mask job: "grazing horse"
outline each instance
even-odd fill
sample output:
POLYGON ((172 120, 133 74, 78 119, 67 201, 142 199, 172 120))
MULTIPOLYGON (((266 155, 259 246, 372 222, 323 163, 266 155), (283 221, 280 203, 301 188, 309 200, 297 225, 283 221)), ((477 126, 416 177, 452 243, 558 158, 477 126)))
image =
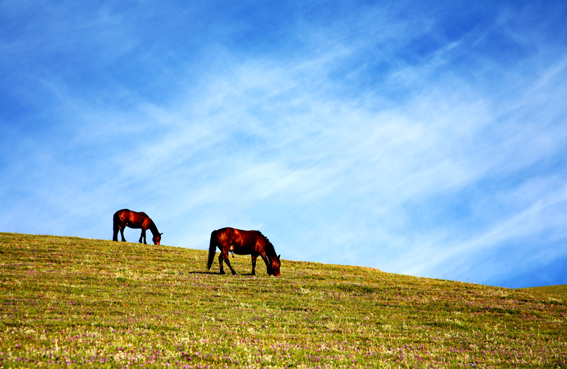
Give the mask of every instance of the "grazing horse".
POLYGON ((230 263, 228 255, 229 251, 241 255, 251 254, 252 270, 251 274, 255 275, 256 258, 260 255, 265 263, 269 275, 280 276, 280 259, 270 241, 259 231, 246 231, 227 227, 222 229, 216 230, 211 233, 208 262, 207 266, 209 271, 213 263, 217 246, 221 251, 219 258, 220 269, 220 273, 224 275, 223 264, 223 260, 228 265, 233 275, 236 274, 230 263))
POLYGON ((124 237, 124 228, 128 227, 136 229, 142 229, 141 235, 139 241, 141 243, 147 244, 146 239, 146 230, 149 228, 153 235, 152 239, 155 245, 160 245, 161 237, 162 233, 159 232, 154 222, 150 219, 148 215, 143 212, 137 212, 126 209, 122 209, 115 213, 113 219, 113 241, 118 241, 118 232, 120 231, 122 241, 126 241, 124 237))

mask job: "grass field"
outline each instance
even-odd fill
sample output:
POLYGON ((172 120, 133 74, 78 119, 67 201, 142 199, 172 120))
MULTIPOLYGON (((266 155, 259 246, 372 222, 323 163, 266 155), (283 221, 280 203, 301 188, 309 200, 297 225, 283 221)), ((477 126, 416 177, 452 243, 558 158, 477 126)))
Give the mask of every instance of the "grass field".
POLYGON ((567 367, 567 302, 561 297, 530 290, 515 290, 385 273, 367 268, 287 261, 282 249, 282 278, 268 277, 264 265, 259 263, 258 276, 250 276, 250 260, 247 256, 231 259, 237 275, 219 275, 217 259, 210 274, 206 270, 206 252, 201 250, 87 239, 0 233, 0 368, 26 367, 235 368, 398 368, 521 367, 526 368, 567 367))
POLYGON ((538 292, 558 296, 565 300, 567 300, 567 285, 553 285, 555 286, 550 286, 534 287, 522 289, 528 292, 538 292))

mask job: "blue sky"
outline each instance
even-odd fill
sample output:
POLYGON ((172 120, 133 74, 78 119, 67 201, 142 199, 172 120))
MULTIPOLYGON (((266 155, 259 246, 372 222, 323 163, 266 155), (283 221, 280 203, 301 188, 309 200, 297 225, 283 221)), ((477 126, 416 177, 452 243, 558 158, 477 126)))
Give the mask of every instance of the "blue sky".
MULTIPOLYGON (((46 1, 0 0, 0 231, 112 239, 112 214, 121 207, 149 213, 163 234, 162 244, 206 250, 211 231, 226 226, 263 231, 285 259, 375 267, 388 272, 510 287, 567 284, 567 3, 563 1, 237 1, 100 1, 46 1)), ((139 230, 126 230, 126 239, 137 241, 139 230)))

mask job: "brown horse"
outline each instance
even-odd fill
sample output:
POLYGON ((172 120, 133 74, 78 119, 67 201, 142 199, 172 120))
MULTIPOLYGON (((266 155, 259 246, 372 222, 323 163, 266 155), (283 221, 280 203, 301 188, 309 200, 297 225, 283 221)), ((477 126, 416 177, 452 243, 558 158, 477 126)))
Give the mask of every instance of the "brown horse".
POLYGON ((139 241, 141 243, 147 244, 146 239, 146 230, 149 228, 153 235, 152 239, 155 245, 160 245, 161 237, 162 233, 159 232, 154 222, 150 219, 148 215, 143 212, 137 212, 126 209, 122 209, 115 213, 113 219, 113 232, 114 230, 113 241, 118 241, 118 232, 120 231, 122 241, 126 241, 124 237, 124 228, 128 227, 136 229, 142 229, 141 235, 139 241))
POLYGON ((245 255, 250 254, 252 261, 252 270, 251 274, 255 275, 256 258, 260 255, 265 263, 269 275, 280 276, 280 259, 270 241, 258 231, 247 231, 230 228, 223 228, 212 232, 210 240, 209 255, 207 267, 210 271, 213 262, 217 246, 221 251, 219 258, 220 269, 220 273, 224 275, 223 264, 223 260, 228 265, 233 275, 236 274, 229 261, 228 255, 229 251, 240 255, 245 255))

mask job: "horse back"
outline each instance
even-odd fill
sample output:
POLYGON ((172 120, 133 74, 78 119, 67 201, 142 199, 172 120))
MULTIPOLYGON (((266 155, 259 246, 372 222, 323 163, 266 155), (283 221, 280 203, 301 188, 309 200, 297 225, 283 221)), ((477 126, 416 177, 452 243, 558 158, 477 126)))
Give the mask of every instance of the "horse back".
POLYGON ((124 224, 130 217, 130 210, 127 209, 123 209, 118 211, 114 214, 114 221, 115 223, 124 224))
POLYGON ((254 254, 262 252, 264 250, 265 244, 263 241, 264 238, 259 231, 248 231, 227 227, 216 231, 218 240, 220 244, 228 249, 228 247, 233 246, 233 249, 236 254, 254 254))
POLYGON ((138 212, 132 211, 128 209, 123 209, 116 212, 114 218, 115 218, 115 222, 119 220, 122 225, 126 224, 132 228, 139 228, 143 226, 148 227, 152 221, 146 213, 142 212, 138 212))
POLYGON ((149 228, 152 223, 152 221, 146 213, 142 212, 138 212, 130 211, 130 223, 137 226, 138 227, 149 228))

